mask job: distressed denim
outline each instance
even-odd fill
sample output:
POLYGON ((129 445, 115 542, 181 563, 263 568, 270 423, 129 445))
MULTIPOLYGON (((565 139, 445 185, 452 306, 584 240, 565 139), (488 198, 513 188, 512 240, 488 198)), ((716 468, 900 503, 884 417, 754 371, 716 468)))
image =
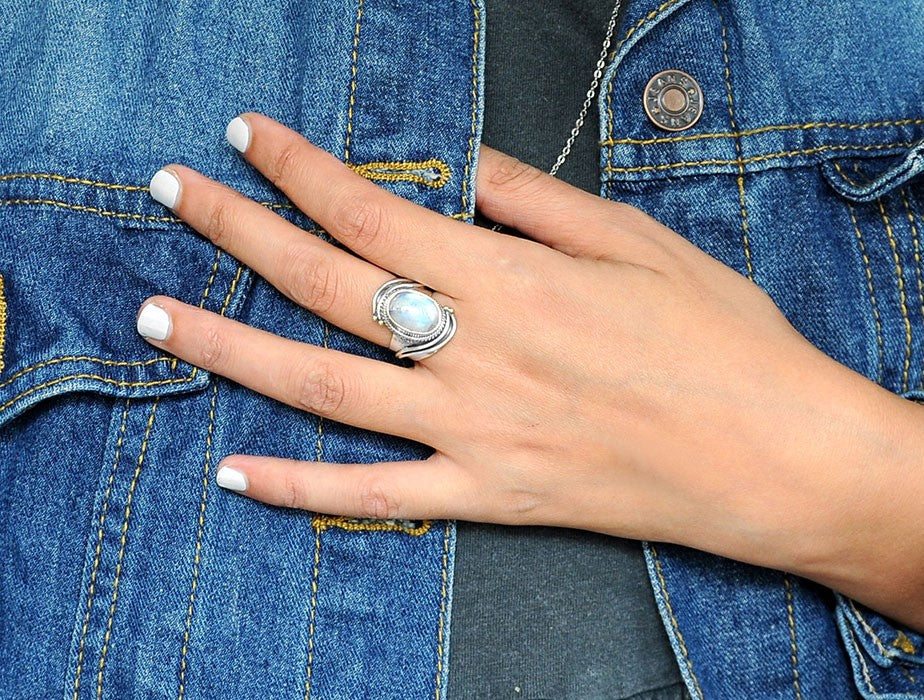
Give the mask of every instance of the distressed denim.
MULTIPOLYGON (((447 693, 455 529, 452 521, 364 521, 269 506, 216 488, 215 465, 223 455, 237 452, 339 462, 395 460, 427 456, 424 445, 319 419, 159 351, 136 335, 133 316, 147 295, 166 294, 285 337, 395 362, 392 353, 346 333, 286 299, 241 262, 217 248, 151 199, 145 185, 161 164, 180 161, 228 184, 314 234, 331 240, 224 143, 224 125, 240 111, 259 110, 297 130, 384 187, 460 221, 472 220, 483 95, 484 6, 469 0, 432 4, 378 0, 145 2, 60 0, 28 4, 1 0, 0 58, 0 529, 0 693, 5 697, 131 698, 164 697, 444 698, 447 693)), ((601 195, 636 205, 765 288, 802 333, 833 357, 908 399, 924 399, 924 288, 920 258, 924 155, 924 4, 919 0, 880 3, 731 0, 630 0, 600 97, 601 195), (674 134, 659 131, 643 115, 641 92, 650 75, 667 67, 688 71, 704 89, 704 114, 692 129, 674 134)), ((694 698, 924 698, 924 638, 810 581, 683 548, 645 542, 652 585, 684 679, 694 698)))

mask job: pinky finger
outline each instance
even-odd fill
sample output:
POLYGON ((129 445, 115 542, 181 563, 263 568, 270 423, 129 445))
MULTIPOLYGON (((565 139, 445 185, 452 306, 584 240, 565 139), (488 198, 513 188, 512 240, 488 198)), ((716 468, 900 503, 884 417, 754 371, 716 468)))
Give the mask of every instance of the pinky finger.
POLYGON ((464 478, 458 466, 442 454, 436 452, 429 459, 368 464, 340 464, 251 455, 230 455, 219 462, 216 480, 220 486, 269 504, 346 517, 384 519, 419 519, 464 518, 462 505, 469 500, 464 478))

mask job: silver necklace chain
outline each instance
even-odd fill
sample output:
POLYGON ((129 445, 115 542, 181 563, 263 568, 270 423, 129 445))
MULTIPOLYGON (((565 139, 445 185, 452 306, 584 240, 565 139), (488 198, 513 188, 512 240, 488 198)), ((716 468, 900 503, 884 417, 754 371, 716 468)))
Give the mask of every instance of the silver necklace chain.
MULTIPOLYGON (((554 177, 563 163, 570 154, 574 144, 584 124, 586 117, 600 84, 615 29, 620 7, 621 0, 616 0, 607 27, 606 34, 591 82, 579 115, 561 152, 550 170, 548 174, 554 177)), ((503 228, 503 224, 494 224, 491 230, 498 231, 503 228)))
POLYGON ((549 172, 554 177, 568 156, 584 124, 589 109, 595 96, 601 80, 612 39, 615 29, 621 0, 617 0, 609 20, 605 37, 593 77, 580 113, 562 150, 549 172))

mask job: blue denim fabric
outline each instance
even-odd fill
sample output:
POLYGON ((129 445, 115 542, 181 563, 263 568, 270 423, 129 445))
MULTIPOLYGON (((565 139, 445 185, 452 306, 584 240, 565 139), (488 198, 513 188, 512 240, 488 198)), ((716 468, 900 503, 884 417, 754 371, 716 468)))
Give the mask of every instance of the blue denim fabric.
MULTIPOLYGON (((924 291, 920 251, 924 225, 924 47, 924 1, 863 3, 847 0, 804 3, 755 0, 643 0, 631 2, 600 98, 603 182, 600 194, 641 208, 767 290, 793 324, 825 353, 910 400, 924 398, 924 291), (650 75, 670 67, 688 72, 702 85, 705 112, 693 128, 677 133, 660 132, 645 117, 641 96, 650 75)), ((924 698, 924 638, 809 581, 679 547, 647 543, 645 549, 652 584, 683 675, 693 697, 746 698, 924 698)))
POLYGON ((151 198, 145 185, 161 164, 182 162, 224 182, 308 229, 305 235, 322 235, 225 142, 224 125, 239 112, 258 109, 356 165, 385 187, 446 214, 468 219, 474 211, 473 183, 480 128, 481 10, 467 0, 438 8, 377 1, 133 3, 111 0, 24 3, 0 2, 0 273, 3 282, 2 365, 0 376, 0 696, 108 698, 444 697, 446 688, 455 525, 450 522, 358 522, 266 505, 223 491, 214 484, 215 465, 224 454, 239 452, 338 462, 423 458, 429 447, 319 419, 157 351, 134 331, 135 310, 151 294, 167 294, 286 337, 395 362, 393 353, 347 334, 293 304, 245 266, 187 227, 151 198))
MULTIPOLYGON (((466 0, 438 5, 390 1, 131 3, 107 0, 26 4, 3 0, 0 45, 0 455, 0 693, 5 697, 446 697, 455 527, 452 522, 360 522, 262 505, 215 488, 213 467, 224 454, 239 452, 336 461, 377 461, 425 456, 426 446, 317 419, 157 351, 134 332, 134 313, 147 295, 164 293, 292 339, 394 361, 392 354, 343 332, 295 305, 152 201, 144 185, 165 162, 181 161, 240 190, 325 239, 223 141, 224 124, 241 111, 259 110, 293 127, 400 195, 466 221, 472 217, 482 103, 483 6, 466 0)), ((924 207, 922 184, 924 4, 917 0, 862 5, 851 0, 804 3, 748 0, 631 0, 601 95, 602 195, 637 205, 768 290, 802 333, 835 358, 908 398, 924 399, 924 297, 919 250, 924 207), (640 96, 648 76, 667 67, 689 71, 704 88, 705 113, 692 130, 667 136, 645 120, 640 96)), ((808 581, 678 547, 644 544, 655 594, 687 685, 695 698, 924 697, 924 638, 808 581)))

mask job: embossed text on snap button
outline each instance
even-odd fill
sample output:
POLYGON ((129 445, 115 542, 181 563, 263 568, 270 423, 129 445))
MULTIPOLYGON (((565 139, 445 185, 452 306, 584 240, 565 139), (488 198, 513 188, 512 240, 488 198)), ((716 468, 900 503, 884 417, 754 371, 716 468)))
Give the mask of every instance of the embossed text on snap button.
POLYGON ((681 131, 694 125, 703 112, 703 96, 701 88, 695 79, 686 72, 674 69, 668 69, 657 73, 650 79, 645 87, 643 101, 646 114, 653 123, 660 128, 669 131, 681 131))

